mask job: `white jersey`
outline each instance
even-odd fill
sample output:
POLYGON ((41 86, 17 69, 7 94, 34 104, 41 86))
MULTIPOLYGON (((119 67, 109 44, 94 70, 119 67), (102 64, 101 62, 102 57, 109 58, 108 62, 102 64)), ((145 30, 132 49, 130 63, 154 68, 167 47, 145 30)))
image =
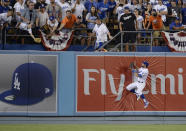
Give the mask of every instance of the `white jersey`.
POLYGON ((71 10, 71 5, 70 7, 69 3, 65 2, 66 3, 61 3, 60 0, 56 0, 56 3, 61 7, 62 11, 62 21, 64 19, 66 15, 66 11, 69 10, 71 10))
MULTIPOLYGON (((85 8, 84 5, 80 3, 81 4, 76 4, 75 10, 73 14, 77 17, 80 16, 82 17, 83 13, 84 10, 85 12, 85 8)), ((73 3, 71 7, 73 8, 75 6, 75 2, 74 5, 73 3)))
POLYGON ((120 21, 120 17, 124 14, 124 7, 119 6, 118 8, 117 6, 116 13, 118 16, 118 21, 120 21))
POLYGON ((30 28, 28 28, 28 24, 23 22, 21 24, 20 22, 19 28, 22 30, 28 31, 29 34, 32 34, 32 29, 30 28))
POLYGON ((140 14, 137 18, 138 28, 138 30, 143 30, 143 22, 144 20, 142 16, 140 14))
POLYGON ((55 18, 55 22, 54 23, 49 20, 48 19, 47 24, 51 27, 57 27, 58 26, 58 22, 55 18))
POLYGON ((148 75, 149 73, 149 72, 147 68, 144 68, 142 67, 138 69, 138 76, 137 81, 141 83, 145 83, 148 75), (141 76, 141 77, 140 78, 140 76, 141 76))
MULTIPOLYGON (((165 11, 167 11, 167 6, 165 5, 157 5, 153 8, 158 12, 165 11)), ((162 15, 162 21, 165 22, 166 22, 166 15, 162 15)))
POLYGON ((1 13, 0 16, 0 25, 2 25, 6 22, 10 23, 12 19, 12 16, 7 17, 7 13, 1 13))
MULTIPOLYGON (((14 8, 15 12, 17 13, 21 13, 25 8, 24 4, 25 6, 25 0, 24 1, 22 4, 22 5, 18 2, 15 3, 14 8)), ((15 17, 16 15, 16 21, 19 22, 21 21, 21 17, 16 14, 15 17)))
POLYGON ((105 24, 101 23, 103 24, 99 25, 96 24, 93 29, 93 32, 96 33, 96 38, 97 38, 96 42, 99 42, 97 43, 102 42, 106 42, 107 40, 107 35, 109 31, 105 24))

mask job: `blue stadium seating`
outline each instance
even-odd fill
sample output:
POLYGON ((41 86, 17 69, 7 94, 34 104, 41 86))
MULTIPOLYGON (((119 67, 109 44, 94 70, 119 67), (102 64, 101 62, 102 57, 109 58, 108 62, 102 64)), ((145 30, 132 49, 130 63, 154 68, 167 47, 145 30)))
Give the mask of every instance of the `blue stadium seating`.
MULTIPOLYGON (((170 52, 170 48, 169 50, 168 46, 153 46, 152 48, 152 52, 170 52)), ((138 51, 136 52, 151 52, 151 47, 149 46, 137 46, 136 50, 138 51)))

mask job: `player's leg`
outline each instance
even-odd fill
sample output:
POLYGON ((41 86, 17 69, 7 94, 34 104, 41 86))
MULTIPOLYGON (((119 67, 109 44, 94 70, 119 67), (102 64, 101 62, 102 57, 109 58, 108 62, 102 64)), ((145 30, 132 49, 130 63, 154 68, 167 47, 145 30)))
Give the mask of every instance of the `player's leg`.
POLYGON ((126 87, 126 90, 129 92, 131 92, 135 94, 136 93, 137 83, 138 82, 134 82, 130 84, 126 87))
POLYGON ((126 90, 123 90, 122 94, 118 95, 116 99, 115 100, 115 101, 119 101, 120 100, 122 96, 127 96, 130 92, 135 93, 136 86, 136 82, 129 84, 126 88, 126 90))
POLYGON ((141 96, 141 97, 144 102, 144 108, 147 108, 149 104, 149 103, 146 99, 143 93, 141 96))
POLYGON ((142 92, 145 86, 145 83, 139 83, 138 82, 136 91, 137 99, 138 100, 139 100, 141 96, 142 101, 143 99, 144 104, 144 108, 148 108, 147 107, 149 103, 142 92))

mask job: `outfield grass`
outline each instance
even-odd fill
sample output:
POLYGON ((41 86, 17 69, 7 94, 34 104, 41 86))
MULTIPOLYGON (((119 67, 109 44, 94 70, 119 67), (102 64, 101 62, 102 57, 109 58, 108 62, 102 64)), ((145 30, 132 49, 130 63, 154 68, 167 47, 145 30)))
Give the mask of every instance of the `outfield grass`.
POLYGON ((89 125, 85 125, 81 124, 77 125, 71 124, 37 124, 31 124, 27 125, 23 124, 22 125, 16 124, 8 124, 6 125, 0 125, 0 131, 186 131, 186 125, 116 125, 118 124, 113 125, 109 124, 105 125, 93 125, 95 124, 89 125))

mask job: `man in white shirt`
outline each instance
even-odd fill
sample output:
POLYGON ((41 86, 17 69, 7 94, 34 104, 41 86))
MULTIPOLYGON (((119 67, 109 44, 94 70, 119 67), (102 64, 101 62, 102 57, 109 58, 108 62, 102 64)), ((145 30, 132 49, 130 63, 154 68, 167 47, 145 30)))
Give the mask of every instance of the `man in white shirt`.
POLYGON ((99 18, 96 19, 96 24, 93 29, 93 33, 96 34, 96 40, 95 47, 94 47, 96 50, 100 48, 104 43, 108 41, 107 36, 108 34, 109 39, 112 39, 112 36, 111 36, 109 31, 105 24, 101 22, 101 19, 99 18))
POLYGON ((118 3, 115 8, 114 10, 114 14, 117 14, 118 16, 118 20, 119 22, 120 18, 124 13, 124 4, 120 3, 118 3))
POLYGON ((4 26, 5 23, 9 23, 9 25, 12 19, 13 12, 14 11, 10 10, 6 13, 1 13, 0 16, 0 26, 4 26))
POLYGON ((71 7, 68 2, 65 2, 65 0, 56 0, 56 3, 61 7, 62 13, 62 21, 66 16, 66 12, 67 10, 71 10, 71 7))
POLYGON ((164 6, 162 0, 158 0, 158 4, 155 6, 154 7, 155 10, 160 13, 162 17, 162 20, 165 24, 166 20, 166 16, 168 12, 167 7, 165 4, 164 6))
POLYGON ((16 15, 15 13, 16 19, 16 21, 19 22, 21 21, 21 13, 23 9, 24 11, 25 5, 24 7, 25 3, 25 0, 19 0, 15 3, 14 8, 16 15))
POLYGON ((83 14, 83 10, 84 12, 86 10, 83 4, 79 2, 81 1, 80 0, 76 0, 76 2, 72 4, 71 8, 72 6, 72 11, 73 13, 76 17, 81 16, 82 18, 83 14))
POLYGON ((0 41, 3 45, 3 49, 4 47, 5 37, 6 29, 7 25, 11 23, 13 12, 12 10, 8 10, 8 12, 6 13, 1 13, 0 16, 0 31, 1 29, 0 36, 0 41))

